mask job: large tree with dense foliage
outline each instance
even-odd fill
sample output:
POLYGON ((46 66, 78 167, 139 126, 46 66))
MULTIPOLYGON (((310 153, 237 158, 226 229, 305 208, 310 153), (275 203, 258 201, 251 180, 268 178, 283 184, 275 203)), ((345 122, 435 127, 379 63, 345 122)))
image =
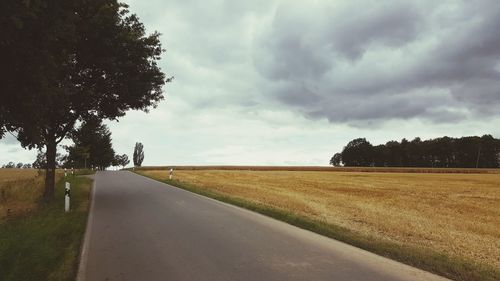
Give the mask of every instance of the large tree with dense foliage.
POLYGON ((65 138, 68 132, 72 130, 77 121, 91 118, 114 119, 124 115, 126 111, 131 109, 147 111, 150 107, 155 107, 162 98, 162 87, 168 80, 157 65, 162 51, 158 33, 146 34, 144 27, 135 14, 130 14, 126 5, 113 0, 70 0, 62 1, 40 0, 25 1, 13 0, 1 0, 0 5, 0 22, 2 38, 0 42, 0 69, 2 76, 0 86, 0 119, 0 137, 4 129, 16 135, 24 148, 46 148, 46 179, 44 196, 48 201, 54 197, 56 145, 65 138))
POLYGON ((373 162, 373 146, 364 138, 357 138, 348 143, 342 152, 341 157, 343 163, 347 166, 371 166, 373 162))

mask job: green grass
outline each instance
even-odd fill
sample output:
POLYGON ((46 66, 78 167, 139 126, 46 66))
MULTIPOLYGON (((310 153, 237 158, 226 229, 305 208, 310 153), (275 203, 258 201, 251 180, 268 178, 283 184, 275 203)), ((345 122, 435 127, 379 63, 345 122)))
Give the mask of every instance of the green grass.
POLYGON ((86 225, 91 180, 84 177, 68 176, 67 180, 71 183, 71 209, 70 213, 64 213, 64 193, 63 189, 64 181, 59 182, 56 189, 56 199, 51 204, 39 203, 39 208, 29 214, 9 219, 0 224, 0 281, 40 281, 47 280, 62 281, 75 279, 79 252, 86 225))
POLYGON ((465 281, 491 281, 500 280, 500 271, 493 267, 456 257, 452 257, 429 249, 416 248, 403 245, 388 241, 383 241, 369 236, 354 232, 348 229, 320 221, 307 218, 279 209, 254 203, 240 198, 233 197, 175 180, 164 180, 162 182, 208 197, 224 202, 257 212, 262 214, 311 231, 349 244, 366 250, 437 274, 454 280, 465 281))
MULTIPOLYGON (((74 174, 77 175, 92 175, 96 173, 96 171, 91 169, 76 169, 75 171, 74 169, 74 174)), ((71 172, 71 170, 68 170, 69 175, 71 172)))

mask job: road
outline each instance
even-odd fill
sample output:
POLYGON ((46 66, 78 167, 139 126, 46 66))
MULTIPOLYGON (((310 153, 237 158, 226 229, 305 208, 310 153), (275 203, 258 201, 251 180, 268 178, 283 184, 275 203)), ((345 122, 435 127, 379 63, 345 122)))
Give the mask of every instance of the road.
POLYGON ((177 281, 200 280, 228 281, 281 280, 340 280, 385 280, 447 280, 440 277, 367 252, 345 244, 246 210, 210 199, 126 171, 114 172, 98 172, 95 177, 93 198, 77 281, 126 281, 157 281, 173 280, 177 281))

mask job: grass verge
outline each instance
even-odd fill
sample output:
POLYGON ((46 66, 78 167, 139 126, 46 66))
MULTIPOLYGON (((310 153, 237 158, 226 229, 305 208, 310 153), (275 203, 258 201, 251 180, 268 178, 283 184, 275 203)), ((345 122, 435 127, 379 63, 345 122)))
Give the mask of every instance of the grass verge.
POLYGON ((453 257, 436 251, 431 249, 418 248, 407 246, 392 242, 380 240, 370 236, 360 234, 343 227, 325 223, 325 222, 308 218, 276 208, 266 206, 243 199, 230 196, 209 190, 187 183, 175 180, 160 180, 162 182, 211 198, 247 209, 260 213, 265 215, 311 231, 349 244, 366 250, 404 263, 454 280, 465 281, 489 281, 500 280, 500 271, 491 266, 457 257, 453 257))
POLYGON ((18 217, 11 217, 0 224, 0 279, 4 281, 33 280, 40 281, 47 280, 62 281, 75 279, 78 263, 78 256, 86 225, 88 210, 90 189, 92 180, 85 177, 74 177, 70 176, 65 179, 71 183, 71 209, 70 213, 64 213, 64 180, 59 181, 56 190, 56 198, 51 204, 39 203, 38 208, 32 212, 18 217))
MULTIPOLYGON (((93 175, 97 172, 95 170, 89 169, 75 169, 74 171, 74 175, 93 175)), ((69 172, 72 170, 68 170, 69 172)))

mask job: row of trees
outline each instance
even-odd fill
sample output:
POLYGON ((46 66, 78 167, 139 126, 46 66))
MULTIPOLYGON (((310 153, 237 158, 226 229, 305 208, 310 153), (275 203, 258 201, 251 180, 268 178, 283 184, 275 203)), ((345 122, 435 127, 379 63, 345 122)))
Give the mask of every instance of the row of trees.
MULTIPOLYGON (((73 145, 63 147, 67 152, 66 156, 56 153, 56 167, 73 168, 91 168, 103 170, 110 166, 120 166, 124 167, 130 163, 127 154, 117 155, 112 145, 111 133, 107 126, 103 124, 101 120, 97 119, 89 119, 68 134, 73 141, 73 145)), ((18 163, 17 165, 12 162, 2 166, 5 168, 30 168, 45 169, 47 165, 45 152, 40 150, 37 155, 36 160, 31 164, 26 164, 18 163)))
POLYGON ((1 168, 11 168, 24 169, 28 169, 32 168, 32 164, 28 163, 23 164, 22 162, 17 163, 17 164, 13 162, 8 162, 8 163, 1 166, 1 168))
POLYGON ((46 153, 46 176, 44 198, 48 201, 54 198, 57 145, 73 130, 78 121, 85 122, 94 119, 109 119, 114 120, 124 115, 130 109, 147 111, 158 104, 163 98, 162 86, 173 78, 166 78, 157 64, 163 51, 158 33, 146 34, 144 26, 135 14, 129 12, 126 5, 114 0, 73 0, 63 1, 41 0, 26 1, 12 0, 1 0, 0 5, 0 80, 0 138, 9 132, 17 137, 23 147, 45 149, 46 153))
POLYGON ((404 139, 400 142, 394 141, 390 141, 384 144, 374 146, 364 138, 355 139, 350 142, 344 147, 342 152, 334 154, 330 161, 330 165, 359 166, 394 167, 452 167, 475 168, 495 168, 500 167, 500 139, 496 139, 489 135, 485 135, 481 137, 476 136, 457 138, 444 137, 422 141, 419 137, 411 141, 404 139))
MULTIPOLYGON (((73 142, 71 146, 63 146, 67 153, 65 156, 56 152, 56 167, 61 168, 90 168, 103 170, 110 166, 120 166, 124 167, 131 162, 126 154, 117 155, 112 145, 111 133, 107 126, 103 124, 101 120, 97 119, 91 119, 84 122, 77 128, 71 131, 69 135, 73 142)), ((36 160, 31 164, 16 163, 12 162, 2 165, 2 168, 28 168, 45 169, 47 165, 45 153, 40 150, 37 155, 36 160)), ((134 166, 141 166, 144 159, 144 146, 139 141, 135 145, 133 155, 134 166)))
POLYGON ((74 130, 69 134, 71 139, 73 140, 73 145, 69 146, 65 146, 65 148, 68 153, 66 157, 63 158, 64 166, 70 167, 85 168, 91 167, 103 170, 110 166, 126 166, 130 162, 127 155, 116 155, 112 145, 111 133, 107 126, 103 124, 101 120, 96 118, 92 118, 83 122, 79 128, 74 130))

